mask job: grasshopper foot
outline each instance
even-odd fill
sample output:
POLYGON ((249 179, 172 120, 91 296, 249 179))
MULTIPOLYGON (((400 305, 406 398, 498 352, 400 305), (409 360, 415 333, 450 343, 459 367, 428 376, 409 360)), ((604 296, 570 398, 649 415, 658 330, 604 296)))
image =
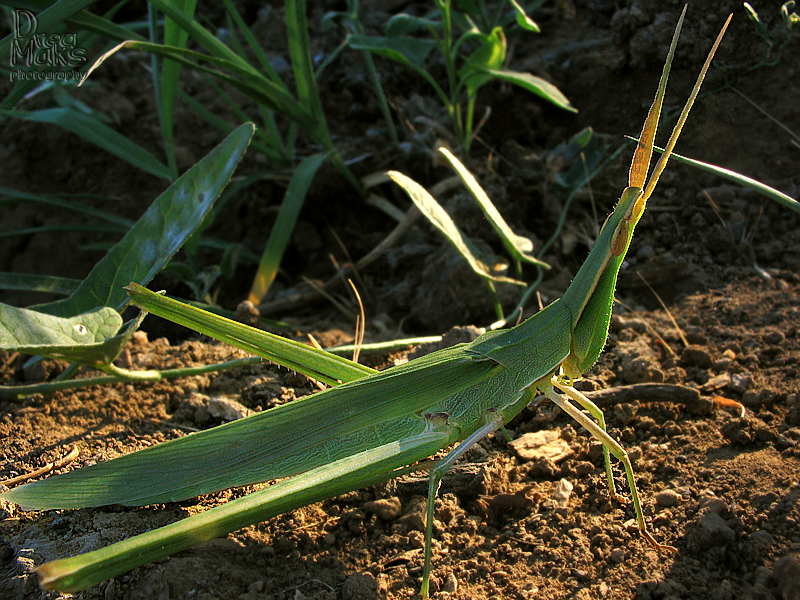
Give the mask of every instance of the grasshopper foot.
POLYGON ((647 530, 640 530, 641 534, 650 545, 656 550, 660 552, 664 552, 673 554, 678 552, 678 549, 672 546, 664 544, 659 543, 647 530))
POLYGON ((613 500, 621 504, 626 505, 630 503, 631 499, 624 495, 619 493, 615 490, 609 488, 609 497, 613 500))

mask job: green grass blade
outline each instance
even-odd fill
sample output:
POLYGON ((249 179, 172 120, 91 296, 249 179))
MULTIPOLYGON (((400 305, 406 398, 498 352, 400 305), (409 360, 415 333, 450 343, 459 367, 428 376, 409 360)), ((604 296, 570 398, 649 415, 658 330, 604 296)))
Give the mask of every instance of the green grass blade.
POLYGON ((0 233, 0 239, 10 238, 10 237, 63 232, 81 232, 104 233, 121 233, 126 231, 126 228, 114 225, 97 225, 69 224, 59 225, 52 225, 26 228, 4 232, 0 233))
MULTIPOLYGON (((138 39, 144 40, 144 38, 133 31, 129 27, 117 25, 103 17, 81 10, 66 19, 66 22, 72 24, 81 29, 74 48, 79 49, 91 48, 97 35, 88 36, 87 32, 100 35, 115 40, 138 39)), ((16 82, 13 87, 0 102, 0 110, 9 110, 15 108, 22 99, 36 87, 41 85, 41 81, 34 79, 23 79, 16 82)), ((40 14, 53 4, 52 0, 10 0, 2 3, 12 9, 25 10, 40 14)), ((48 66, 47 69, 54 72, 64 72, 71 71, 75 68, 69 65, 59 67, 48 66)), ((22 70, 36 69, 39 67, 33 66, 22 70)), ((4 50, 3 56, 8 56, 4 50)))
MULTIPOLYGON (((112 213, 81 204, 77 201, 83 198, 89 198, 93 196, 75 195, 73 200, 67 198, 73 197, 67 194, 64 198, 24 192, 0 185, 0 206, 21 203, 37 203, 46 206, 56 207, 99 219, 126 229, 133 225, 133 221, 112 213)), ((108 201, 105 196, 95 196, 93 197, 108 201)))
POLYGON ((18 273, 4 272, 0 272, 0 289, 40 292, 59 294, 67 296, 71 294, 77 289, 82 281, 74 279, 52 276, 18 273))
POLYGON ((439 203, 421 186, 401 173, 394 171, 389 171, 388 176, 403 189, 422 213, 445 237, 464 258, 476 274, 486 281, 509 283, 516 285, 525 286, 522 282, 497 274, 501 267, 495 257, 483 255, 475 246, 459 229, 439 203))
POLYGON ((311 54, 306 13, 306 5, 305 0, 285 0, 285 15, 288 43, 292 67, 294 73, 298 99, 303 106, 314 116, 320 127, 325 127, 325 119, 317 86, 311 54))
MULTIPOLYGON (((672 152, 670 158, 724 178, 732 182, 751 189, 768 198, 796 212, 800 213, 800 202, 783 193, 778 190, 751 178, 737 172, 714 165, 686 157, 672 152)), ((665 150, 655 145, 654 149, 662 154, 665 150)))
POLYGON ((248 45, 258 60, 262 70, 265 72, 270 79, 277 83, 282 83, 282 81, 269 59, 255 38, 236 7, 231 0, 223 0, 228 14, 236 24, 247 42, 248 45))
POLYGON ((295 78, 298 101, 312 117, 313 121, 310 128, 306 127, 307 132, 330 153, 330 158, 334 164, 356 190, 361 193, 361 184, 348 168, 331 139, 317 85, 308 33, 305 0, 285 0, 285 20, 291 63, 295 78))
POLYGON ((284 196, 277 218, 270 235, 251 288, 249 299, 253 304, 258 305, 267 293, 277 274, 279 266, 292 235, 298 218, 311 184, 317 171, 326 158, 328 154, 316 154, 304 159, 295 170, 284 196))
MULTIPOLYGON (((263 123, 256 131, 256 136, 264 140, 265 146, 260 150, 276 162, 287 164, 291 162, 291 153, 287 151, 274 117, 273 111, 267 106, 260 105, 259 109, 262 115, 263 123)), ((245 39, 250 49, 258 60, 262 71, 266 74, 269 79, 279 86, 285 85, 266 54, 261 47, 231 0, 224 0, 226 6, 228 19, 234 22, 245 39)), ((244 57, 244 52, 242 48, 239 53, 244 57)))
POLYGON ((1 111, 0 115, 12 117, 32 122, 45 123, 58 126, 83 138, 93 144, 146 172, 167 180, 171 180, 171 173, 168 167, 139 145, 96 119, 71 108, 51 108, 34 111, 1 111))
POLYGON ((295 99, 284 86, 280 86, 256 72, 248 65, 242 67, 240 59, 234 61, 189 50, 144 42, 129 41, 120 44, 100 57, 84 76, 87 77, 111 55, 123 48, 139 49, 166 57, 213 76, 231 85, 256 101, 267 105, 296 121, 309 132, 313 132, 315 128, 315 121, 312 115, 299 103, 295 99), (192 61, 204 61, 222 70, 222 72, 204 67, 192 61), (243 81, 237 79, 228 73, 241 77, 243 81))
POLYGON ((199 332, 291 369, 329 385, 337 385, 342 382, 354 381, 375 372, 373 369, 303 344, 257 329, 209 312, 154 293, 137 284, 131 284, 127 289, 132 302, 141 309, 199 332))
POLYGON ((500 214, 483 189, 462 163, 446 148, 441 147, 437 149, 450 164, 480 207, 486 218, 501 238, 506 249, 516 261, 520 261, 549 268, 547 264, 530 255, 533 250, 533 245, 530 239, 515 234, 500 214))
MULTIPOLYGON (((173 151, 174 141, 174 107, 177 94, 181 67, 180 63, 168 59, 163 62, 161 70, 160 92, 160 111, 162 130, 162 136, 172 172, 177 176, 177 168, 173 151)), ((188 39, 188 33, 167 15, 164 25, 164 45, 173 47, 184 48, 188 39)), ((196 0, 174 0, 173 5, 185 15, 187 19, 192 19, 195 11, 196 0)))
POLYGON ((256 77, 261 74, 243 58, 238 55, 210 32, 194 20, 189 18, 180 10, 175 7, 172 2, 165 0, 148 0, 151 4, 174 21, 179 26, 185 30, 192 38, 216 58, 224 59, 235 64, 240 68, 249 72, 256 77))
POLYGON ((241 126, 158 197, 146 212, 127 233, 92 270, 76 292, 67 299, 35 307, 39 311, 61 316, 73 316, 100 306, 121 307, 128 301, 123 286, 132 281, 147 283, 159 272, 200 224, 229 180, 252 137, 254 126, 248 123, 241 126))
MULTIPOLYGON (((252 147, 265 155, 271 160, 284 165, 290 162, 278 130, 272 117, 272 112, 270 108, 262 105, 261 108, 265 126, 258 126, 255 133, 255 137, 252 142, 252 147)), ((222 118, 189 95, 181 91, 180 95, 182 100, 197 112, 210 124, 218 129, 226 135, 236 127, 234 125, 222 118)), ((250 118, 241 108, 211 77, 205 78, 210 86, 214 88, 220 96, 228 105, 234 113, 240 115, 242 123, 250 118)))

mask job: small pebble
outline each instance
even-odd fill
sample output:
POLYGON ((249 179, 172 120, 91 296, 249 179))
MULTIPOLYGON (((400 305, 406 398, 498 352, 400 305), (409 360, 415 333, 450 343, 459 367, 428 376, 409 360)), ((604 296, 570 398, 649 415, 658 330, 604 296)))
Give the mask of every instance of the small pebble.
POLYGON ((561 508, 566 507, 574 486, 567 479, 561 479, 551 497, 561 508))
POLYGON ((548 459, 556 463, 560 462, 571 456, 573 452, 567 442, 561 438, 559 431, 555 430, 544 430, 523 434, 509 444, 514 452, 524 461, 535 461, 543 459, 548 459))
POLYGON ((17 556, 16 561, 16 569, 18 573, 22 574, 33 573, 36 569, 33 559, 23 556, 17 556))
POLYGON ((690 541, 691 546, 696 550, 701 551, 720 546, 725 546, 734 542, 736 535, 734 531, 727 525, 724 519, 717 514, 712 512, 707 512, 699 521, 699 522, 691 532, 690 541))
POLYGON ((673 507, 677 505, 682 499, 680 495, 676 491, 672 490, 663 490, 656 495, 656 501, 658 505, 666 507, 673 507))
POLYGON ((442 586, 442 592, 453 594, 457 591, 458 587, 458 581, 456 577, 453 573, 449 573, 446 577, 444 582, 442 586))
POLYGON ((711 367, 714 363, 714 360, 712 356, 704 347, 695 345, 685 347, 681 355, 681 362, 687 365, 691 365, 706 369, 711 367))
POLYGON ((235 310, 234 319, 235 320, 241 323, 252 326, 256 326, 259 324, 260 314, 255 305, 251 301, 247 300, 240 303, 235 310))
POLYGON ((206 408, 209 414, 213 417, 221 419, 225 421, 234 421, 251 415, 254 412, 237 401, 227 396, 221 395, 217 395, 209 398, 206 408))
POLYGON ((784 343, 786 339, 786 337, 784 333, 780 331, 775 331, 765 335, 764 340, 767 343, 771 345, 780 345, 784 343))
POLYGON ((364 510, 374 513, 383 520, 388 521, 396 520, 402 513, 402 505, 399 498, 395 497, 391 497, 367 502, 364 505, 364 510))
POLYGON ((619 548, 615 548, 609 553, 608 560, 616 564, 619 564, 623 562, 625 555, 624 549, 619 548))
POLYGON ((704 509, 708 512, 712 512, 718 515, 724 514, 728 510, 728 506, 726 502, 720 498, 712 497, 704 498, 701 502, 699 508, 704 509))

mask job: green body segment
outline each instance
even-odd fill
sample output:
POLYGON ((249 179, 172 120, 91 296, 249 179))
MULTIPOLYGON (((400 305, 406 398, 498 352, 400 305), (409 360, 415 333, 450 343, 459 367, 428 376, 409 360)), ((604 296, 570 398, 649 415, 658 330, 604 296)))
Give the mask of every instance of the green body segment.
POLYGON ((569 309, 573 319, 570 340, 570 351, 562 366, 565 375, 571 378, 578 378, 595 363, 603 350, 607 339, 617 278, 631 240, 635 226, 644 210, 641 188, 628 187, 623 192, 616 208, 606 221, 595 245, 561 300, 569 309))
MULTIPOLYGON (((75 508, 113 504, 140 505, 179 500, 224 489, 295 475, 355 453, 400 439, 412 438, 435 429, 445 433, 444 445, 454 442, 483 424, 481 414, 496 395, 493 391, 499 368, 495 363, 476 360, 465 353, 465 344, 436 352, 417 360, 231 423, 55 477, 24 485, 2 494, 3 498, 33 509, 75 508), (425 416, 439 412, 450 415, 446 423, 425 416)), ((499 389, 507 395, 510 389, 499 389)))
POLYGON ((489 359, 503 366, 514 379, 516 390, 522 390, 553 373, 570 352, 570 333, 572 316, 566 305, 560 300, 556 300, 541 311, 510 330, 499 332, 490 332, 480 337, 469 345, 466 352, 476 358, 489 359))

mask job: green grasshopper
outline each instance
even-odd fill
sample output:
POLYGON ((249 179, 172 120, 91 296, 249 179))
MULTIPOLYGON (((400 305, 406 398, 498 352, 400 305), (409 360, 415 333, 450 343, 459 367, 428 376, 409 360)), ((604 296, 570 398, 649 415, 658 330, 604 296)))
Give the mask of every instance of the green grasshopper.
MULTIPOLYGON (((31 509, 75 508, 116 504, 136 506, 180 500, 232 487, 280 479, 278 483, 181 521, 86 554, 46 563, 39 568, 42 587, 75 592, 147 563, 284 512, 413 471, 414 464, 457 442, 456 446, 430 470, 421 596, 428 598, 435 499, 442 476, 466 450, 510 421, 540 392, 552 400, 603 444, 610 495, 618 499, 611 468, 611 454, 623 464, 641 535, 657 550, 676 551, 657 542, 647 529, 628 453, 607 433, 602 411, 571 385, 598 359, 606 342, 617 275, 637 224, 673 149, 730 18, 718 36, 661 157, 645 185, 669 71, 686 9, 675 32, 654 102, 647 117, 630 170, 629 183, 612 214, 607 218, 595 246, 563 296, 512 330, 487 332, 471 343, 457 345, 380 372, 345 361, 334 376, 315 364, 303 366, 303 357, 313 357, 308 348, 288 341, 271 342, 277 350, 268 350, 251 340, 258 335, 244 325, 228 323, 221 339, 332 384, 345 380, 341 385, 215 429, 197 433, 106 462, 10 490, 1 497, 31 509)), ((165 316, 193 310, 133 284, 128 290, 135 304, 165 316)), ((215 334, 201 324, 202 318, 187 317, 200 332, 215 334)))

